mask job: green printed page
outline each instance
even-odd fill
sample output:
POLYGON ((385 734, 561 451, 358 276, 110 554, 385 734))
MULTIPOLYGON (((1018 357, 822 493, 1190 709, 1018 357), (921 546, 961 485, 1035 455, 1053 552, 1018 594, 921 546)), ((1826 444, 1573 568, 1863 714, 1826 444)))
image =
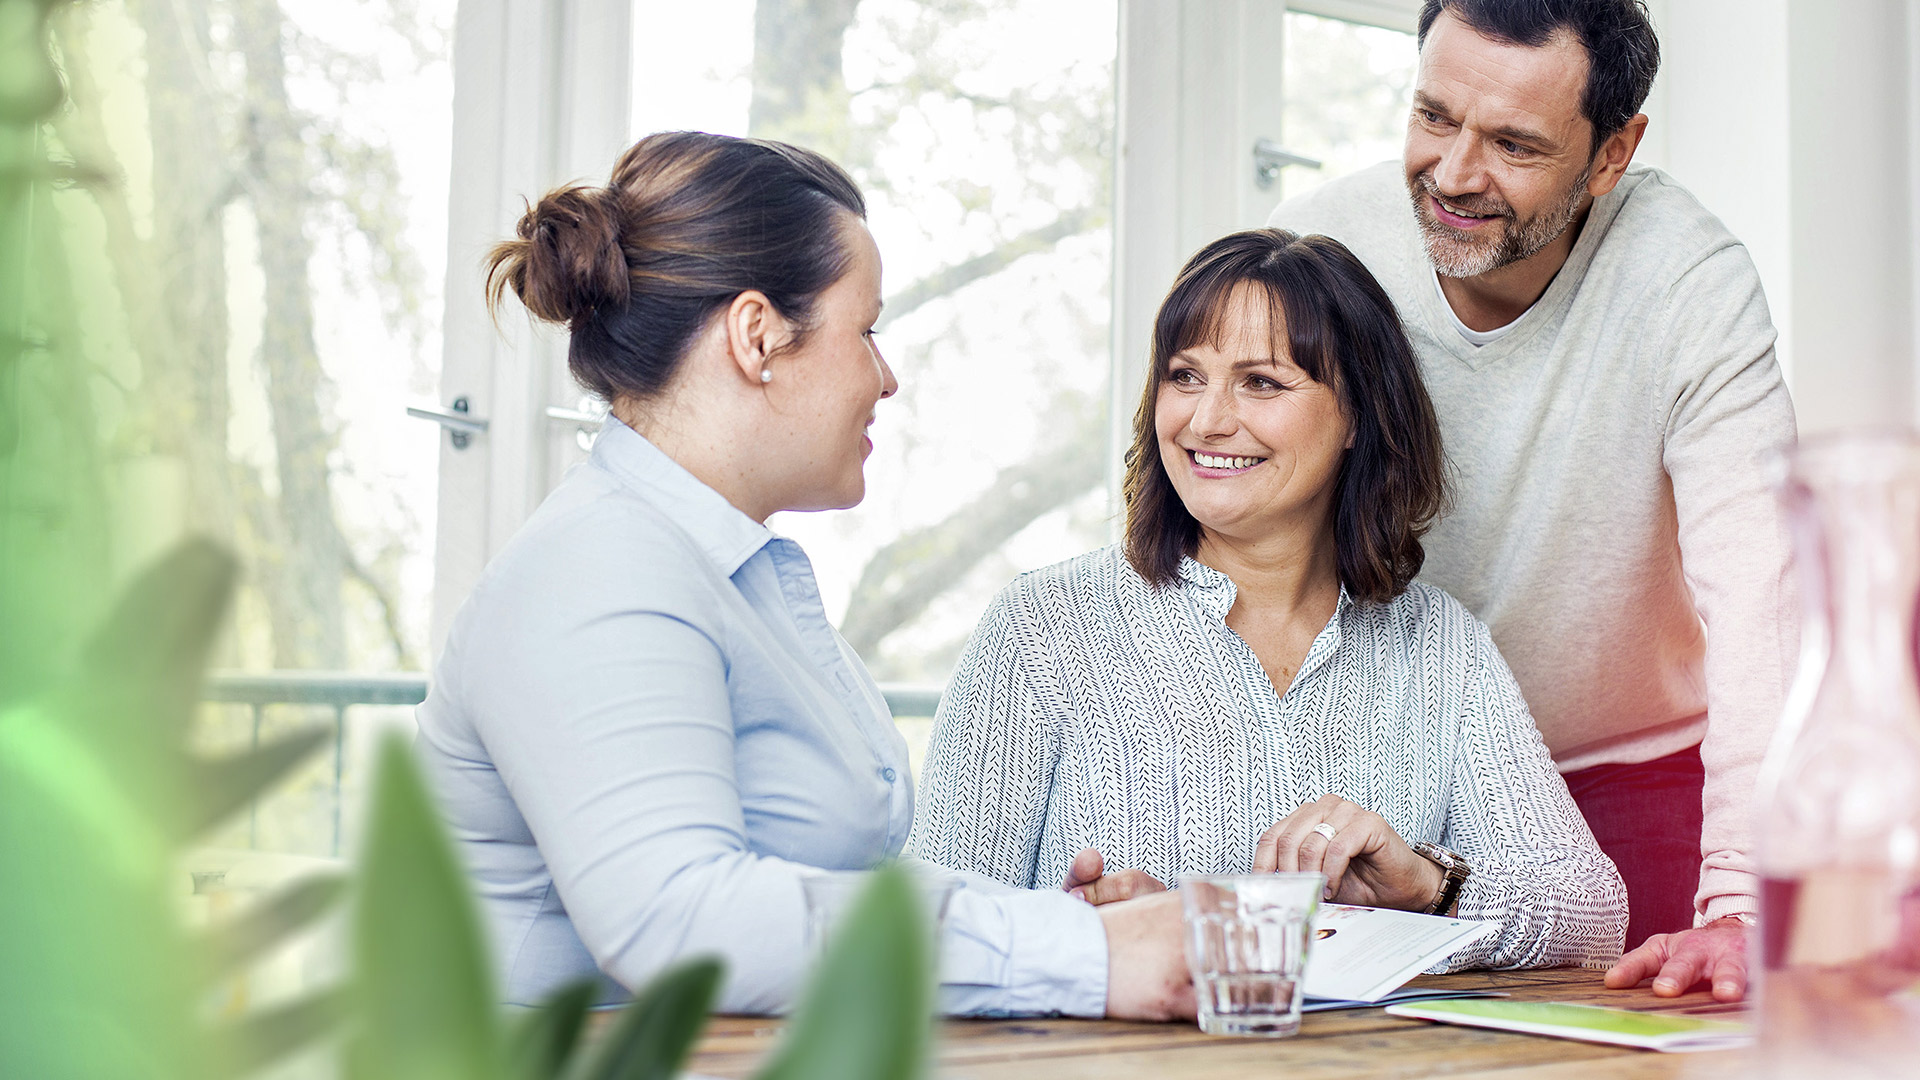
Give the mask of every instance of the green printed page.
POLYGON ((1726 1049, 1743 1045, 1751 1040, 1749 1029, 1742 1024, 1663 1013, 1652 1013, 1564 1003, 1493 1000, 1462 1000, 1390 1006, 1387 1013, 1409 1018, 1672 1052, 1726 1049))

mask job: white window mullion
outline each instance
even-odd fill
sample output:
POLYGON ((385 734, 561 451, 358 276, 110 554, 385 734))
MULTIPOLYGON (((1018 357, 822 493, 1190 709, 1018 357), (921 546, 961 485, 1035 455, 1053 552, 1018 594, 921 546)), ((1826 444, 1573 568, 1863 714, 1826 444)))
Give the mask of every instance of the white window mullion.
POLYGON ((487 420, 488 430, 459 449, 442 437, 431 650, 438 653, 452 615, 484 567, 552 487, 572 437, 571 426, 558 434, 544 413, 549 404, 570 405, 564 335, 536 328, 516 313, 502 318, 497 329, 484 308, 482 260, 491 244, 510 235, 526 204, 557 184, 574 179, 603 180, 617 152, 628 141, 630 0, 461 0, 455 27, 453 131, 441 405, 465 398, 470 415, 487 420))
POLYGON ((1280 139, 1285 5, 1271 0, 1122 0, 1119 58, 1118 152, 1116 162, 1111 463, 1114 499, 1119 499, 1120 456, 1131 439, 1131 426, 1144 380, 1153 316, 1180 266, 1200 246, 1230 232, 1263 224, 1278 191, 1257 182, 1252 147, 1259 138, 1280 139))

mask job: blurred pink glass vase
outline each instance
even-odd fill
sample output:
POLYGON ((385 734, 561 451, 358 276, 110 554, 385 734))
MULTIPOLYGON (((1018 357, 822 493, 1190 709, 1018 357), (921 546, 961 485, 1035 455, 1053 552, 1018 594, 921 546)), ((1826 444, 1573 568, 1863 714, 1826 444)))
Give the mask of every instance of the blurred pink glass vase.
POLYGON ((1759 790, 1759 867, 1763 881, 1757 948, 1762 1058, 1777 1075, 1877 1076, 1902 1074, 1920 1046, 1920 833, 1920 689, 1916 685, 1915 620, 1920 604, 1920 440, 1909 434, 1861 434, 1810 440, 1789 455, 1781 492, 1792 522, 1804 612, 1800 666, 1782 724, 1762 770, 1759 790))

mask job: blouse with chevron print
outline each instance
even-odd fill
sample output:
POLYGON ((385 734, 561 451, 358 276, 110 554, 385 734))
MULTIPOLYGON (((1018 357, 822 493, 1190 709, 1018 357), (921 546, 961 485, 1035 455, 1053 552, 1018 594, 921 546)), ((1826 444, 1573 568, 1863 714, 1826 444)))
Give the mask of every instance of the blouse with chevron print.
POLYGON ((1083 846, 1100 849, 1109 868, 1137 867, 1170 884, 1181 872, 1247 872, 1264 829, 1301 805, 1331 793, 1379 813, 1406 841, 1434 841, 1461 853, 1474 868, 1458 900, 1459 917, 1497 921, 1501 931, 1452 956, 1440 970, 1602 963, 1619 956, 1626 920, 1625 889, 1573 802, 1486 627, 1448 594, 1418 583, 1388 604, 1356 604, 1344 593, 1285 693, 1279 695, 1252 651, 1225 622, 1236 588, 1224 574, 1188 558, 1177 582, 1157 590, 1140 578, 1116 545, 1019 577, 998 596, 974 631, 939 706, 908 850, 924 858, 1023 887, 1056 887, 1083 846))

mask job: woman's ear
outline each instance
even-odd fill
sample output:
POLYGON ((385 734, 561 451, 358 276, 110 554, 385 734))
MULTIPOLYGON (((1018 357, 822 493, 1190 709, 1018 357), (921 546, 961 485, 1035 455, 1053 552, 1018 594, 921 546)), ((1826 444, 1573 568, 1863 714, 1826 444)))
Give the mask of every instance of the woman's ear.
POLYGON ((748 290, 736 295, 724 313, 727 344, 730 358, 746 380, 756 386, 770 381, 770 359, 791 336, 791 327, 763 293, 757 290, 748 290))

